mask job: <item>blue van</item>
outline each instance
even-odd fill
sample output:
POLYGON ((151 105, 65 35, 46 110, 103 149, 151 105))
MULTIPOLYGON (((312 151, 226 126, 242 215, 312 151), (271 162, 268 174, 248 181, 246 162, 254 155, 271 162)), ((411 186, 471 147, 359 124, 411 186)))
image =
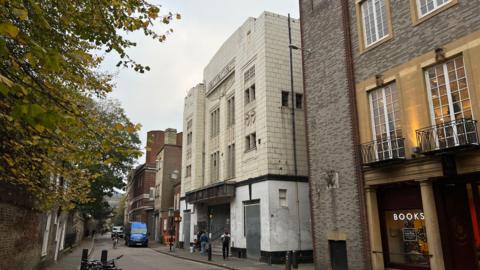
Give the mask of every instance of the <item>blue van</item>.
POLYGON ((143 246, 147 247, 148 245, 148 239, 147 226, 145 223, 139 222, 129 222, 126 227, 125 232, 125 245, 129 246, 143 246))

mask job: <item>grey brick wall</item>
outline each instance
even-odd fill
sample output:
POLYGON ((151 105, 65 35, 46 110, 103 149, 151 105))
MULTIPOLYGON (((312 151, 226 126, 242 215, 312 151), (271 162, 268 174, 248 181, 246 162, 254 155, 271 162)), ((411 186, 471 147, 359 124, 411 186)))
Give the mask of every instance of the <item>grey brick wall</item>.
POLYGON ((392 21, 394 37, 390 40, 360 55, 359 46, 359 41, 356 23, 355 6, 355 0, 349 0, 350 8, 351 26, 354 57, 355 75, 357 82, 362 81, 369 77, 379 74, 391 68, 406 62, 413 58, 429 52, 433 52, 436 47, 440 47, 450 42, 465 36, 470 33, 480 30, 480 0, 458 0, 458 4, 438 14, 415 26, 412 25, 412 20, 410 10, 410 1, 406 0, 390 0, 392 15, 392 21))
POLYGON ((304 55, 304 75, 308 132, 309 161, 310 169, 312 216, 316 269, 330 269, 330 259, 328 241, 328 233, 338 231, 346 235, 348 262, 349 269, 364 269, 365 265, 360 215, 359 198, 357 190, 358 177, 355 171, 355 167, 352 119, 349 103, 347 76, 345 65, 344 35, 342 27, 342 20, 341 1, 321 0, 300 0, 302 27, 302 45, 305 50, 304 55), (325 174, 329 169, 338 172, 339 178, 339 188, 327 192, 326 187, 325 174))

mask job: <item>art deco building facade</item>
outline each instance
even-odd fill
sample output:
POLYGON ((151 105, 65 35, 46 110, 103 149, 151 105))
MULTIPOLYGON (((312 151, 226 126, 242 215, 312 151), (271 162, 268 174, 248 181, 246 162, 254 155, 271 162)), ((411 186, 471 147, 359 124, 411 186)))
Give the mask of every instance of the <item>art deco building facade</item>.
MULTIPOLYGON (((304 120, 303 91, 300 52, 293 54, 294 102, 291 103, 288 26, 287 17, 264 11, 258 18, 250 18, 227 39, 204 70, 204 82, 191 89, 185 99, 184 122, 184 140, 182 169, 180 242, 186 247, 193 243, 199 230, 209 232, 214 245, 224 230, 230 230, 232 250, 235 254, 263 260, 281 261, 287 250, 296 250, 303 259, 311 258, 311 242, 309 201, 307 196, 308 188, 304 120), (292 134, 292 109, 295 113, 296 127, 295 141, 292 134), (296 145, 297 172, 295 176, 293 145, 296 145)), ((292 20, 293 43, 300 44, 300 33, 298 20, 292 20)))
POLYGON ((480 112, 480 6, 478 1, 452 0, 427 0, 393 1, 388 0, 338 1, 300 0, 304 52, 311 51, 310 55, 304 54, 304 69, 310 164, 321 164, 326 160, 331 167, 316 168, 312 166, 310 172, 316 267, 347 266, 352 269, 479 269, 480 157, 477 118, 480 112), (338 187, 329 194, 324 188, 323 176, 327 169, 338 173, 338 187), (337 201, 335 206, 325 196, 337 201), (345 141, 349 147, 337 144, 345 141))

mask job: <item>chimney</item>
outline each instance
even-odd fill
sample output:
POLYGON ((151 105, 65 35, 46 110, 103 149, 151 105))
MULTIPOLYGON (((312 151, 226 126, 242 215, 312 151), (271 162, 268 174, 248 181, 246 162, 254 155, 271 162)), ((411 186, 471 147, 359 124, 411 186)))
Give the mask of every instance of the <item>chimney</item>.
POLYGON ((169 128, 165 130, 164 144, 167 145, 167 144, 172 145, 176 145, 177 143, 177 130, 172 128, 169 128))
POLYGON ((157 162, 155 162, 156 158, 156 155, 163 146, 164 144, 164 139, 165 133, 162 131, 150 131, 148 133, 147 131, 147 136, 146 157, 146 163, 153 164, 157 162))

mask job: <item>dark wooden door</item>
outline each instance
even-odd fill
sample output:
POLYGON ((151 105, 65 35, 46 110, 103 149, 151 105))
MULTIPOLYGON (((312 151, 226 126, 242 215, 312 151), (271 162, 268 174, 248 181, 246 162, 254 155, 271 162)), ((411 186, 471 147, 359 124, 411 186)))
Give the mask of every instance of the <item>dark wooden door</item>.
POLYGON ((469 270, 478 270, 476 258, 473 234, 472 223, 468 205, 468 197, 465 183, 441 183, 437 185, 437 192, 440 197, 439 204, 439 211, 443 212, 439 215, 442 231, 443 243, 444 255, 447 269, 458 270, 456 269, 469 270))
POLYGON ((330 249, 330 253, 332 269, 335 270, 347 270, 348 268, 347 252, 346 245, 346 241, 336 241, 330 240, 329 243, 330 249))

